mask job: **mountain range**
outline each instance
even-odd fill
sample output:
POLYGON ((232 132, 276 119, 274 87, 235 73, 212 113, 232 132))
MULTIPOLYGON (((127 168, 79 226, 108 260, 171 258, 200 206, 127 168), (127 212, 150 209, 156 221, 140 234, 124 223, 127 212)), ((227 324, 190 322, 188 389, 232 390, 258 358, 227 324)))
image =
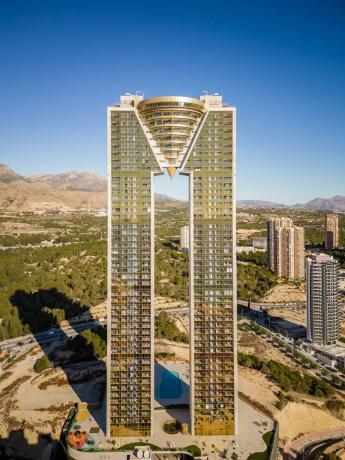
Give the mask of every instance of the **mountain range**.
POLYGON ((311 200, 305 203, 298 203, 293 205, 289 205, 267 201, 255 200, 241 200, 237 202, 238 206, 242 207, 255 208, 278 209, 303 209, 313 211, 321 210, 328 211, 345 211, 345 196, 337 195, 329 198, 324 198, 318 197, 311 200))
MULTIPOLYGON (((15 211, 47 211, 56 209, 65 212, 91 208, 95 210, 106 208, 107 202, 107 179, 94 173, 70 171, 66 173, 51 174, 37 174, 26 176, 19 174, 6 165, 0 164, 0 210, 15 211)), ((314 210, 324 210, 345 211, 345 196, 336 195, 330 198, 316 198, 306 203, 299 203, 290 206, 285 204, 259 200, 238 200, 239 207, 277 209, 284 208, 314 210)), ((182 202, 166 195, 155 194, 156 200, 159 204, 169 203, 172 205, 182 202)))
MULTIPOLYGON (((0 211, 19 212, 45 212, 54 210, 64 212, 71 212, 80 210, 98 210, 107 208, 107 179, 94 173, 73 171, 65 173, 53 174, 38 174, 27 176, 21 175, 14 171, 8 165, 0 164, 0 211)), ((182 202, 166 195, 156 194, 156 204, 163 205, 167 203, 171 205, 180 205, 182 202)))

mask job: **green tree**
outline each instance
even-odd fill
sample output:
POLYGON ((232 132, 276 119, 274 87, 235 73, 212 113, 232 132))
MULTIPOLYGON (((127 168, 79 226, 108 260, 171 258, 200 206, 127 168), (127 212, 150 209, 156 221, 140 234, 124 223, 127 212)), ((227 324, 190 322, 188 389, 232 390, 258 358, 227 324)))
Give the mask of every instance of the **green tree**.
POLYGON ((53 367, 51 363, 46 355, 44 355, 36 361, 33 367, 34 367, 35 372, 39 373, 49 368, 53 367))

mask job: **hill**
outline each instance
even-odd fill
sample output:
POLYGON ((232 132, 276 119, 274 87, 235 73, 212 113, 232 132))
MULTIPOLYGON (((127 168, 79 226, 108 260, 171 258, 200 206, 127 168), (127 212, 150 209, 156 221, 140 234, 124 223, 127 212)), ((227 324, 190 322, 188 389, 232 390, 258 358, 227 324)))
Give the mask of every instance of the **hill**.
POLYGON ((238 200, 237 205, 241 207, 262 208, 276 209, 281 208, 288 208, 289 206, 287 205, 273 202, 260 200, 238 200))
MULTIPOLYGON (((23 176, 17 173, 7 166, 0 164, 0 211, 11 212, 42 212, 42 213, 54 211, 64 212, 85 211, 90 207, 91 210, 99 210, 107 207, 107 178, 93 173, 71 171, 71 172, 56 174, 37 174, 30 176, 23 176)), ((156 205, 161 208, 168 204, 170 208, 182 205, 183 207, 186 203, 165 195, 159 194, 155 194, 156 205)))
MULTIPOLYGON (((94 173, 73 171, 56 174, 37 174, 29 176, 22 176, 6 165, 0 163, 0 210, 4 211, 15 212, 49 211, 56 210, 63 212, 68 212, 88 209, 89 207, 93 210, 103 209, 107 207, 107 178, 94 173)), ((241 200, 236 204, 241 207, 275 209, 302 209, 314 211, 321 210, 345 211, 345 196, 336 195, 330 198, 316 198, 306 203, 299 203, 289 206, 285 204, 261 200, 241 200)), ((183 201, 161 194, 155 194, 156 204, 161 208, 168 204, 170 208, 187 206, 187 201, 183 201)))
POLYGON ((45 184, 54 188, 62 188, 74 190, 87 191, 96 191, 98 192, 107 190, 107 179, 94 173, 82 172, 71 171, 66 173, 56 174, 38 174, 29 176, 31 182, 45 184))
POLYGON ((9 166, 2 164, 0 164, 0 182, 4 182, 6 183, 16 181, 26 181, 26 179, 22 176, 13 171, 9 166))
POLYGON ((98 210, 106 207, 106 192, 95 192, 76 190, 71 190, 57 189, 45 184, 22 181, 15 181, 8 183, 0 180, 0 210, 10 212, 42 212, 53 211, 68 212, 81 210, 85 210, 89 208, 98 210))
POLYGON ((291 207, 299 209, 316 210, 324 210, 345 211, 345 196, 336 195, 330 198, 322 198, 318 197, 304 204, 296 204, 291 207))
POLYGON ((303 209, 313 211, 323 210, 326 211, 345 211, 345 196, 336 195, 336 196, 329 198, 324 198, 318 197, 309 201, 306 203, 298 203, 293 205, 289 205, 267 201, 257 200, 241 200, 237 202, 238 206, 243 207, 259 208, 274 209, 303 209))

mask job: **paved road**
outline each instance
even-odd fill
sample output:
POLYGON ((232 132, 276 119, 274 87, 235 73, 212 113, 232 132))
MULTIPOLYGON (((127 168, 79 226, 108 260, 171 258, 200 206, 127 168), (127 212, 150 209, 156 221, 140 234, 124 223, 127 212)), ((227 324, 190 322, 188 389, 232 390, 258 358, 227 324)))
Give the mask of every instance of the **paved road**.
MULTIPOLYGON (((103 319, 97 323, 94 321, 87 321, 83 323, 78 323, 61 326, 37 333, 18 337, 0 342, 0 348, 8 351, 12 349, 34 341, 48 343, 54 341, 59 335, 63 334, 67 336, 70 336, 87 328, 96 327, 98 324, 105 325, 105 320, 103 319)), ((168 309, 169 313, 182 314, 189 314, 189 307, 184 307, 182 308, 176 308, 168 309)), ((262 304, 252 302, 251 305, 252 309, 259 309, 262 304)), ((249 302, 239 300, 237 304, 247 306, 249 302)), ((283 304, 286 307, 298 306, 298 304, 283 304)), ((264 306, 277 306, 273 304, 268 304, 264 306)), ((159 314, 158 310, 155 314, 159 314)))
POLYGON ((66 339, 73 337, 85 329, 90 328, 95 328, 100 325, 105 327, 105 320, 104 319, 97 321, 94 320, 82 322, 54 328, 34 334, 30 334, 12 339, 5 340, 0 343, 0 347, 2 350, 9 351, 29 344, 36 343, 47 345, 59 339, 66 339))
POLYGON ((320 441, 320 440, 313 443, 309 445, 299 452, 295 458, 298 460, 317 460, 324 450, 328 447, 344 439, 344 436, 338 436, 324 440, 320 441))
MULTIPOLYGON (((10 351, 28 344, 37 343, 47 345, 59 339, 61 340, 73 337, 78 333, 87 328, 94 328, 100 325, 105 326, 106 321, 103 317, 102 319, 69 324, 38 333, 19 337, 0 342, 0 349, 10 351)), ((270 329, 263 318, 256 315, 255 311, 247 311, 248 318, 256 321, 259 325, 263 327, 273 336, 284 342, 285 345, 290 348, 292 353, 295 350, 303 356, 313 362, 330 376, 333 377, 335 376, 345 383, 345 378, 341 373, 329 371, 325 364, 320 362, 313 356, 298 346, 294 345, 293 341, 270 329)), ((185 314, 189 314, 189 307, 175 308, 166 310, 170 313, 185 314)), ((239 300, 238 305, 248 306, 248 302, 239 300)), ((251 303, 251 307, 258 307, 263 304, 257 303, 251 303)), ((324 378, 315 371, 314 375, 320 378, 324 378)), ((284 304, 290 306, 294 304, 284 304)), ((156 314, 160 313, 157 310, 156 314)))
POLYGON ((332 377, 336 377, 345 383, 345 378, 343 374, 339 372, 330 371, 326 364, 320 361, 313 355, 308 352, 299 346, 295 344, 293 340, 288 338, 277 332, 270 329, 266 323, 264 317, 258 316, 255 312, 249 311, 245 311, 244 314, 249 320, 253 320, 259 325, 265 329, 274 337, 278 339, 284 343, 286 347, 290 349, 292 354, 295 350, 301 355, 312 362, 319 368, 314 371, 310 369, 309 371, 319 378, 326 380, 322 375, 317 372, 321 369, 326 372, 328 376, 332 377))

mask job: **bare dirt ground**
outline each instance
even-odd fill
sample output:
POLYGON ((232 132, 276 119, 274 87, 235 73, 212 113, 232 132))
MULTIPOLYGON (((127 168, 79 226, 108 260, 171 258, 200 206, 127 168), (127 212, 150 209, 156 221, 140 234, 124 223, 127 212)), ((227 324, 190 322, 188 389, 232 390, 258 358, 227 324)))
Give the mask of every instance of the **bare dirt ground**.
POLYGON ((258 356, 262 359, 272 359, 295 368, 299 367, 295 362, 277 349, 273 345, 269 345, 264 339, 249 332, 238 331, 238 351, 248 354, 254 354, 258 356))
POLYGON ((241 240, 247 239, 254 235, 256 233, 258 233, 262 231, 262 229, 237 229, 236 234, 237 238, 241 240))
POLYGON ((28 234, 52 233, 58 231, 58 229, 50 228, 46 228, 26 223, 8 220, 0 223, 0 235, 28 234))
POLYGON ((171 341, 164 339, 156 339, 155 342, 155 352, 163 352, 174 353, 175 357, 174 359, 177 359, 185 361, 189 361, 189 345, 187 344, 180 343, 171 341))
POLYGON ((263 301, 269 303, 273 302, 282 303, 291 303, 304 302, 306 301, 305 284, 303 283, 299 286, 297 286, 292 283, 287 283, 281 282, 274 287, 264 296, 263 301))
MULTIPOLYGON (((280 412, 275 405, 278 400, 277 395, 280 389, 276 384, 268 379, 265 375, 258 371, 239 366, 238 372, 239 384, 239 391, 255 402, 259 405, 263 405, 279 423, 280 437, 284 443, 288 439, 293 439, 298 436, 315 431, 319 431, 324 429, 340 427, 344 425, 344 421, 332 415, 326 410, 322 409, 325 401, 321 398, 294 393, 292 394, 296 402, 289 402, 285 408, 280 412)), ((255 354, 261 358, 274 360, 290 366, 295 369, 303 369, 291 359, 269 344, 263 339, 249 332, 238 331, 238 350, 247 354, 255 354)))
POLYGON ((335 428, 339 428, 344 426, 344 421, 341 420, 335 417, 328 412, 306 404, 296 403, 290 402, 282 411, 277 413, 276 417, 279 424, 280 437, 283 443, 288 439, 291 440, 302 435, 315 431, 320 431, 335 428))
POLYGON ((80 401, 79 395, 87 396, 88 392, 94 392, 96 379, 79 384, 78 388, 74 385, 76 392, 68 382, 64 371, 60 368, 49 369, 38 375, 33 369, 33 364, 42 354, 40 347, 34 347, 23 358, 8 368, 8 374, 1 374, 6 377, 0 380, 0 440, 6 440, 6 446, 15 451, 30 458, 41 458, 42 451, 48 443, 45 436, 57 441, 59 437, 62 426, 70 409, 74 403, 80 401), (20 431, 25 439, 18 442, 17 435, 20 431))
POLYGON ((93 209, 98 209, 105 208, 107 203, 106 199, 107 195, 107 191, 89 191, 73 190, 53 188, 44 184, 36 183, 29 183, 22 181, 7 183, 0 183, 0 209, 4 211, 11 212, 38 211, 43 213, 55 209, 66 212, 83 209, 88 209, 89 205, 93 209))
POLYGON ((278 410, 276 409, 275 404, 278 399, 276 395, 280 389, 273 382, 269 382, 263 374, 258 371, 238 366, 238 384, 239 392, 244 394, 249 399, 265 407, 268 412, 274 417, 278 410))
POLYGON ((307 318, 306 317, 306 308, 299 308, 295 307, 287 308, 272 307, 274 308, 269 308, 267 311, 270 316, 279 317, 280 317, 287 320, 297 324, 306 325, 307 318))
POLYGON ((156 310, 166 310, 180 308, 185 307, 187 306, 187 302, 180 301, 173 299, 172 299, 165 297, 159 296, 155 296, 155 302, 154 300, 156 310))

